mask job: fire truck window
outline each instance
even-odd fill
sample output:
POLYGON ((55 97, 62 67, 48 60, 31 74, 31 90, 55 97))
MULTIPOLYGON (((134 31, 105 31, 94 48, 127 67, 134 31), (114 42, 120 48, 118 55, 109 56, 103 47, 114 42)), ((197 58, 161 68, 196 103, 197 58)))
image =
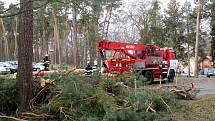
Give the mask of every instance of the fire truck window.
POLYGON ((142 53, 142 51, 138 50, 134 53, 136 53, 136 55, 140 56, 142 53))
POLYGON ((105 51, 105 54, 108 59, 112 58, 112 54, 113 56, 112 51, 105 51))
POLYGON ((161 53, 154 53, 154 56, 159 57, 161 57, 161 53))

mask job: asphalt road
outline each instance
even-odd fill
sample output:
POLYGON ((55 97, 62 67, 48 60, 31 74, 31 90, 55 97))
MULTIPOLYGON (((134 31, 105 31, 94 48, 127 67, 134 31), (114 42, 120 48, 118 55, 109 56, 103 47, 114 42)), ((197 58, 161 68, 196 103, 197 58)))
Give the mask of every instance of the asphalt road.
POLYGON ((197 97, 202 97, 206 96, 213 95, 215 96, 215 79, 214 77, 210 78, 205 77, 193 78, 185 78, 187 77, 180 78, 179 76, 178 82, 179 84, 188 85, 191 83, 194 83, 194 87, 200 90, 200 91, 197 95, 197 97))

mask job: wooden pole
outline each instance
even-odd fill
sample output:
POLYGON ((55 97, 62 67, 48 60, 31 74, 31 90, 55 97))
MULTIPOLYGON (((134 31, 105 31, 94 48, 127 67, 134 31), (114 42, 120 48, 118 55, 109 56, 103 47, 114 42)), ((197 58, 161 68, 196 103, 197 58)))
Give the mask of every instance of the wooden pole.
POLYGON ((134 80, 135 86, 135 92, 136 94, 137 84, 137 80, 136 79, 134 80))

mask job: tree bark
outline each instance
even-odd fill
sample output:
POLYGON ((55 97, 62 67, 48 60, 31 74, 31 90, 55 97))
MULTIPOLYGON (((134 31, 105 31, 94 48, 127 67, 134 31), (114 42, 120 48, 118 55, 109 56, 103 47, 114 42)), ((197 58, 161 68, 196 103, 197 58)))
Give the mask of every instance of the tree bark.
POLYGON ((65 52, 65 56, 64 60, 65 64, 68 64, 68 20, 67 22, 68 18, 67 14, 68 6, 66 6, 65 11, 65 17, 64 21, 65 19, 64 25, 65 29, 64 27, 64 38, 63 36, 64 43, 64 47, 65 51, 63 52, 65 52))
POLYGON ((52 13, 54 22, 53 24, 54 30, 54 36, 55 50, 55 56, 56 62, 55 60, 56 64, 61 64, 61 57, 60 52, 59 37, 59 33, 58 26, 57 21, 58 23, 56 13, 53 9, 52 13))
POLYGON ((199 66, 198 63, 198 55, 199 41, 200 37, 199 39, 200 33, 200 20, 201 6, 201 0, 198 0, 198 5, 197 20, 196 32, 196 36, 195 51, 195 70, 194 74, 197 79, 198 77, 199 66))
POLYGON ((187 53, 188 61, 188 77, 190 78, 191 77, 190 72, 190 35, 189 22, 188 23, 189 19, 187 16, 186 20, 186 24, 187 34, 187 39, 188 49, 187 47, 188 51, 187 53))
POLYGON ((67 46, 68 42, 67 40, 68 34, 67 30, 68 28, 68 24, 66 18, 65 20, 65 24, 64 37, 64 46, 65 52, 65 56, 64 60, 65 64, 68 64, 68 44, 67 46))
POLYGON ((46 38, 46 30, 45 17, 44 13, 45 11, 45 7, 41 8, 41 9, 39 14, 41 18, 41 25, 40 36, 41 40, 40 38, 41 42, 41 48, 42 46, 41 54, 39 55, 44 56, 45 54, 49 54, 48 47, 48 40, 46 38))
POLYGON ((14 51, 13 55, 14 53, 14 59, 16 59, 18 54, 17 40, 17 30, 18 22, 18 18, 16 15, 14 18, 15 22, 15 26, 13 28, 14 44, 15 44, 14 48, 15 46, 14 51))
POLYGON ((31 99, 33 98, 33 87, 32 68, 33 49, 33 0, 20 0, 20 9, 21 13, 20 26, 20 37, 18 43, 18 72, 20 85, 21 103, 21 109, 20 107, 21 112, 26 111, 28 111, 30 108, 29 104, 31 99))
POLYGON ((73 12, 72 25, 72 33, 73 37, 72 35, 73 47, 73 65, 76 69, 77 67, 78 69, 79 65, 78 61, 79 63, 78 58, 78 45, 77 30, 77 15, 76 8, 73 8, 73 12))
POLYGON ((86 67, 87 65, 87 60, 86 62, 88 55, 88 49, 89 51, 88 47, 89 49, 89 43, 88 45, 89 41, 88 43, 89 39, 88 31, 84 26, 84 45, 83 43, 84 48, 83 59, 84 60, 83 63, 83 67, 86 67))
POLYGON ((112 10, 113 6, 112 8, 113 4, 112 3, 109 9, 107 9, 106 17, 105 15, 104 30, 103 28, 105 39, 107 39, 108 35, 108 33, 110 21, 112 14, 112 10))
POLYGON ((3 38, 4 44, 4 54, 6 59, 10 58, 9 57, 9 49, 7 36, 4 25, 3 20, 4 19, 0 18, 0 22, 2 29, 3 38))

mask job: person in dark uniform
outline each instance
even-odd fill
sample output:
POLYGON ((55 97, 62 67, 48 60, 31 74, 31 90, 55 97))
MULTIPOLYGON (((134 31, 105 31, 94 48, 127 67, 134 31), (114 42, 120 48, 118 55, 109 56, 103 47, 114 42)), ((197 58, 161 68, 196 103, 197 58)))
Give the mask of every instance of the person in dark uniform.
POLYGON ((44 71, 48 71, 49 69, 48 70, 49 66, 49 62, 48 55, 47 53, 43 59, 43 66, 45 67, 44 70, 44 71))
POLYGON ((85 69, 85 75, 91 75, 93 73, 93 69, 90 64, 91 63, 88 63, 86 68, 85 69))

